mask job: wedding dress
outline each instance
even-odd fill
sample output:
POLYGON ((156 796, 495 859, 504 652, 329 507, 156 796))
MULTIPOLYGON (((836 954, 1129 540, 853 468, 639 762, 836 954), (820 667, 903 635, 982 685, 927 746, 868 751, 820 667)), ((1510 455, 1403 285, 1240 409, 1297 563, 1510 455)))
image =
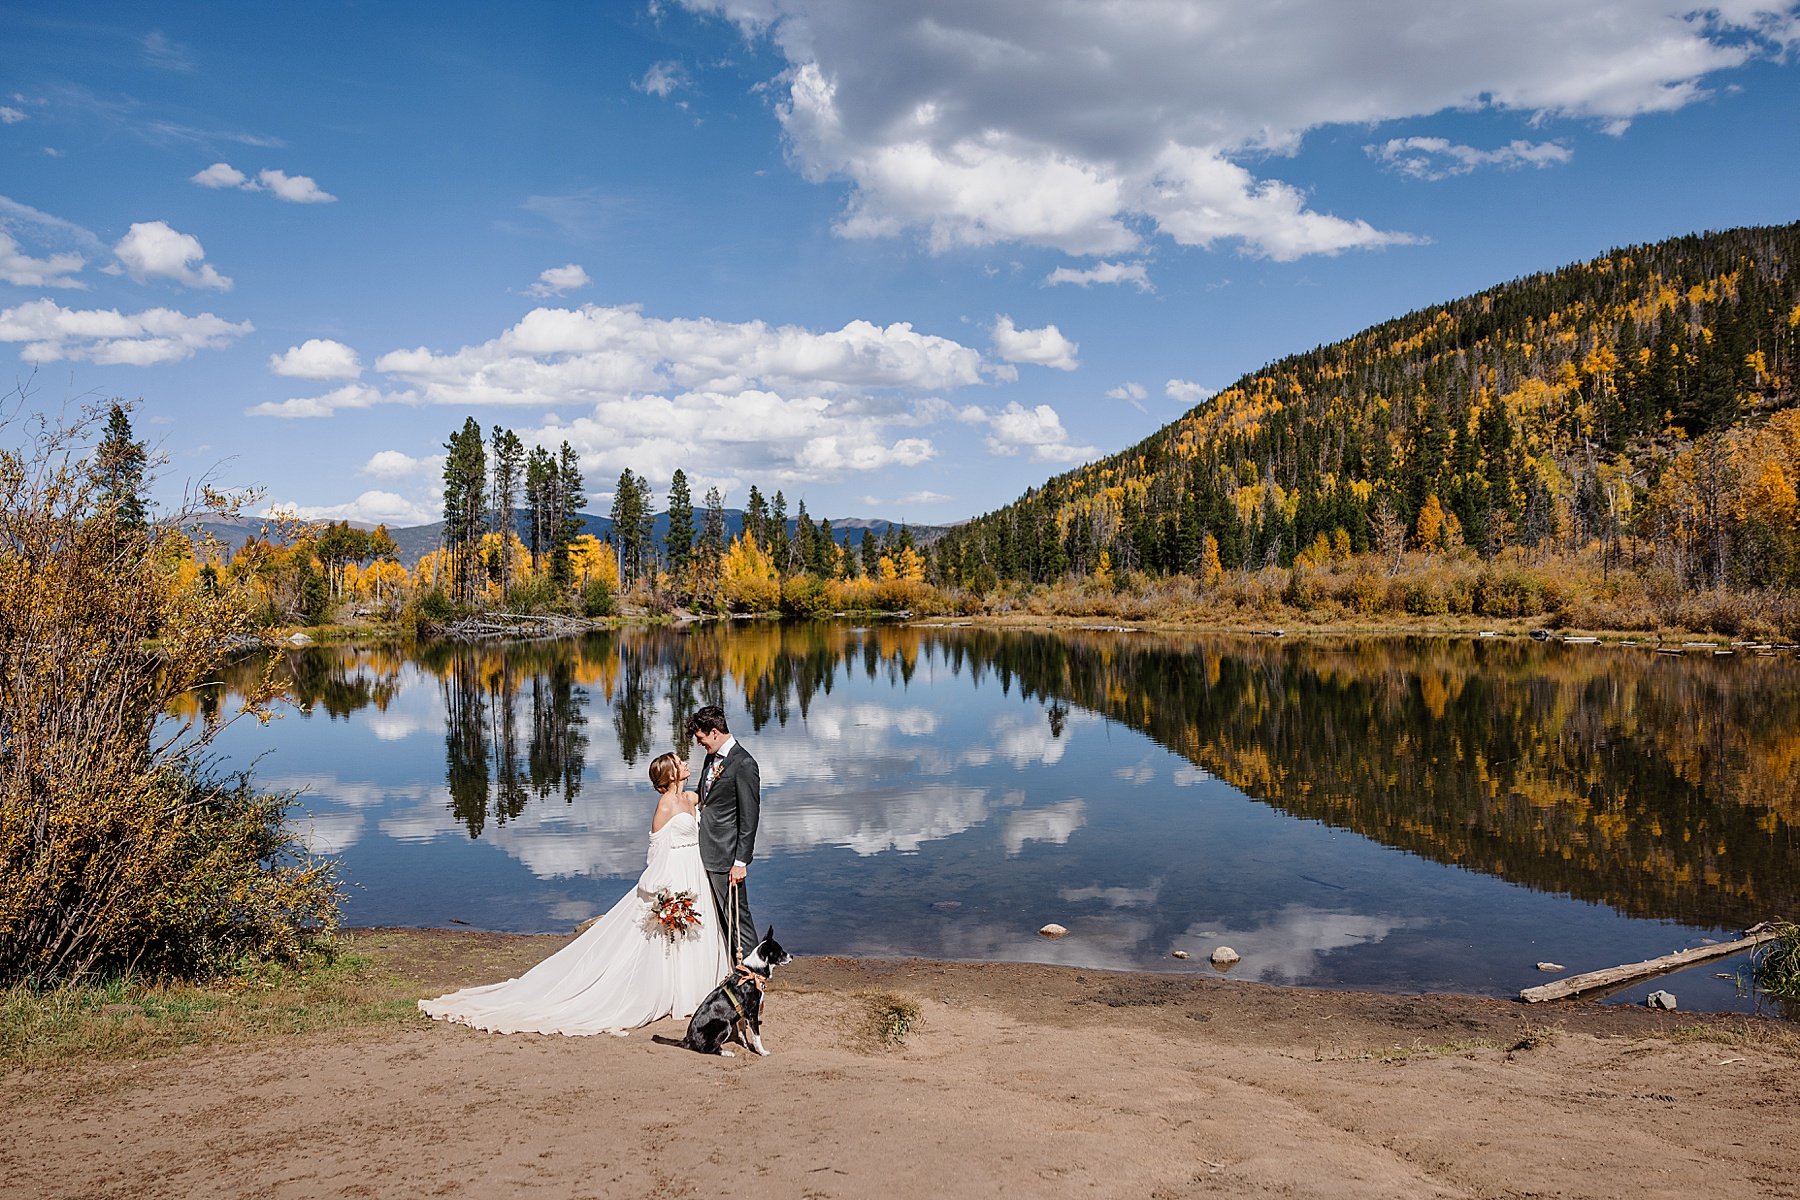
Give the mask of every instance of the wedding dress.
POLYGON ((618 1034, 668 1015, 686 1018, 731 969, 713 896, 699 855, 697 816, 681 811, 650 835, 646 869, 635 886, 577 939, 518 978, 502 983, 469 988, 418 1003, 429 1016, 499 1033, 618 1034), (650 907, 657 890, 693 891, 701 925, 672 940, 651 926, 650 907))

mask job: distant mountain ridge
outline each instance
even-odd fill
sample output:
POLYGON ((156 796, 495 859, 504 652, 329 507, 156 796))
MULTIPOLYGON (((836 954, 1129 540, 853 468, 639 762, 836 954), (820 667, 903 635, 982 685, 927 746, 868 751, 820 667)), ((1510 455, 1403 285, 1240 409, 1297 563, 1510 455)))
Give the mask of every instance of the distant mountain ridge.
MULTIPOLYGON (((852 547, 858 547, 865 531, 882 538, 889 529, 907 528, 917 544, 925 545, 942 536, 948 527, 912 525, 880 518, 831 518, 834 540, 841 542, 844 533, 851 533, 852 547)), ((441 546, 443 526, 441 521, 417 526, 387 527, 397 547, 397 559, 411 570, 425 554, 441 546)), ((260 518, 243 518, 229 522, 212 521, 199 524, 201 530, 232 550, 273 522, 260 518)), ((612 534, 613 522, 609 517, 580 512, 581 532, 606 540, 612 534)), ((740 536, 744 526, 743 510, 725 509, 726 540, 740 536)), ((515 510, 515 528, 522 540, 529 542, 529 511, 520 509, 515 510)), ((668 530, 668 516, 665 511, 654 518, 654 540, 660 549, 668 530)), ((790 537, 797 531, 797 520, 791 517, 787 523, 790 537)), ((372 529, 376 526, 365 522, 349 522, 360 529, 372 529)), ((704 513, 697 511, 694 519, 698 525, 704 513)))

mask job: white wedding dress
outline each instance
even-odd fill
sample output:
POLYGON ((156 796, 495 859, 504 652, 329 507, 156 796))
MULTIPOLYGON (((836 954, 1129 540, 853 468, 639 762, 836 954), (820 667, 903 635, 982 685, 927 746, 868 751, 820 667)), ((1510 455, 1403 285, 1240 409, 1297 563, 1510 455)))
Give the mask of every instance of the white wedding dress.
POLYGON ((731 969, 715 905, 699 852, 697 816, 681 811, 650 835, 646 868, 635 887, 577 939, 518 978, 502 983, 469 988, 418 1003, 429 1016, 499 1033, 617 1034, 669 1015, 686 1018, 731 969), (693 891, 701 925, 673 941, 650 927, 650 907, 656 890, 693 891))

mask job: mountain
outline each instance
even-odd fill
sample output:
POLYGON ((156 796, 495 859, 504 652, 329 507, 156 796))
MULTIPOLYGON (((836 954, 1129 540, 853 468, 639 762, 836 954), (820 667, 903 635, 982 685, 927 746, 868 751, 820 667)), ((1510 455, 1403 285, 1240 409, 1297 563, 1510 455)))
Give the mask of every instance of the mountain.
MULTIPOLYGON (((443 525, 442 521, 417 526, 388 528, 395 542, 398 560, 411 569, 423 555, 440 547, 443 525)), ((256 518, 241 518, 226 521, 214 520, 201 523, 199 529, 234 551, 251 535, 274 536, 270 522, 256 518)), ((847 532, 857 548, 865 532, 880 539, 891 528, 900 528, 900 523, 882 519, 848 518, 832 520, 834 540, 841 541, 847 532)), ((580 513, 581 531, 605 541, 611 534, 613 523, 609 517, 580 513)), ((949 527, 907 525, 917 545, 927 545, 943 535, 949 527)), ((745 522, 742 510, 725 509, 726 540, 740 536, 745 522)), ((515 528, 522 540, 529 541, 529 517, 526 509, 514 510, 515 528)), ((659 546, 667 535, 668 514, 659 512, 654 519, 654 539, 659 546)), ((788 529, 791 537, 797 528, 797 521, 789 518, 788 529)), ((351 522, 359 528, 372 529, 366 522, 351 522)))
POLYGON ((1752 582, 1776 567, 1800 576, 1800 549, 1782 529, 1782 501, 1800 478, 1800 426, 1769 419, 1794 405, 1800 337, 1800 224, 1695 235, 1626 248, 1386 321, 1347 339, 1288 357, 1253 372, 1133 447, 1050 479, 1012 503, 949 531, 936 549, 939 572, 975 584, 995 578, 1045 580, 1094 571, 1102 559, 1155 574, 1197 570, 1212 536, 1222 566, 1290 565, 1297 558, 1416 544, 1468 545, 1485 554, 1549 541, 1574 546, 1633 533, 1680 554, 1679 570, 1719 583, 1736 570, 1752 582), (1745 507, 1766 502, 1781 555, 1746 559, 1745 507), (1758 471, 1767 477, 1766 496, 1752 495, 1758 471))

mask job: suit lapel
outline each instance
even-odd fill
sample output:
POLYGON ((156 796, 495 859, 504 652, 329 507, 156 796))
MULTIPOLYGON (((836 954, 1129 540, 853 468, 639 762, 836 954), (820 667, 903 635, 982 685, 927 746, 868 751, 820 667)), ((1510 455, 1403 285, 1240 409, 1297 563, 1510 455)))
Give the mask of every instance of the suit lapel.
POLYGON ((701 804, 707 803, 712 795, 718 788, 720 782, 728 773, 733 751, 737 750, 735 745, 725 754, 720 756, 715 763, 711 778, 708 782, 706 792, 701 798, 701 804))

